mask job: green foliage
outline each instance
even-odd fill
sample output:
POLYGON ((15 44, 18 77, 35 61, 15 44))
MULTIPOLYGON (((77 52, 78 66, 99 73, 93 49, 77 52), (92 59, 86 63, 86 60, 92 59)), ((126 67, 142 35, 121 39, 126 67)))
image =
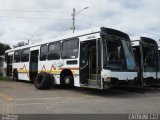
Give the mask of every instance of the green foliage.
POLYGON ((5 51, 11 48, 9 47, 11 46, 1 43, 0 44, 0 56, 3 55, 4 55, 5 51))
POLYGON ((27 43, 23 41, 24 42, 20 42, 13 46, 15 48, 27 45, 29 44, 27 43))
POLYGON ((11 79, 12 78, 0 76, 0 81, 10 81, 11 79))

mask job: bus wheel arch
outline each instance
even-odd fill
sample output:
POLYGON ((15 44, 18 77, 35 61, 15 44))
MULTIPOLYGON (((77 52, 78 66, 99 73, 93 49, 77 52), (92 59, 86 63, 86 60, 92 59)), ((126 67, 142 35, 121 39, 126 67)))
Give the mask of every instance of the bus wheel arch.
POLYGON ((74 77, 72 71, 69 69, 65 69, 61 71, 60 76, 60 84, 63 84, 74 85, 74 77))
POLYGON ((17 82, 18 80, 18 71, 19 70, 15 69, 13 71, 13 77, 12 75, 13 80, 17 82))

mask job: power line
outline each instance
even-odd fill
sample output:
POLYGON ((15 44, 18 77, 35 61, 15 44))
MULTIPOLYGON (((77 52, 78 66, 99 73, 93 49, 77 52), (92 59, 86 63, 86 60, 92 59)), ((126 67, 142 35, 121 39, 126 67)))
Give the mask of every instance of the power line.
MULTIPOLYGON (((91 19, 94 18, 94 20, 101 21, 102 21, 102 19, 99 19, 101 18, 91 16, 85 15, 81 13, 79 14, 83 16, 91 19)), ((105 20, 103 20, 103 21, 104 21, 105 20)))
POLYGON ((27 19, 47 19, 48 21, 48 19, 61 20, 72 20, 70 19, 61 19, 49 18, 42 18, 30 17, 18 17, 6 16, 0 16, 0 17, 9 18, 14 18, 27 19))
POLYGON ((88 22, 87 22, 83 20, 76 19, 77 21, 83 23, 83 24, 87 24, 92 26, 96 26, 98 25, 88 22))
POLYGON ((47 13, 51 12, 62 13, 72 13, 70 12, 64 11, 66 12, 62 11, 38 11, 37 9, 37 11, 23 10, 0 10, 0 12, 26 12, 33 13, 31 12, 39 13, 43 13, 41 12, 47 13))
MULTIPOLYGON (((0 16, 2 18, 11 18, 15 19, 13 18, 18 19, 25 19, 40 20, 51 20, 49 19, 54 20, 52 19, 60 21, 66 21, 66 20, 70 21, 72 19, 59 19, 51 18, 47 18, 39 17, 41 18, 33 17, 20 17, 14 16, 16 17, 12 16, 0 16)), ((47 13, 51 12, 64 13, 72 13, 70 12, 69 12, 65 11, 67 12, 57 11, 37 11, 39 10, 35 11, 21 10, 0 10, 0 12, 26 12, 33 13, 31 12, 35 13, 33 12, 38 13, 44 13, 42 12, 47 13)), ((129 27, 129 26, 117 24, 111 24, 113 25, 121 27, 126 27, 126 28, 142 32, 148 34, 154 35, 156 36, 160 36, 159 34, 152 33, 141 30, 134 28, 129 27)), ((101 23, 103 22, 103 23, 105 22, 106 24, 106 21, 97 17, 96 17, 85 15, 81 13, 78 13, 81 15, 90 19, 92 19, 92 23, 94 19, 95 22, 95 20, 101 23)), ((85 21, 79 20, 77 21, 82 21, 82 22, 90 25, 94 25, 95 24, 91 23, 85 21)), ((97 26, 96 24, 95 26, 97 26)))

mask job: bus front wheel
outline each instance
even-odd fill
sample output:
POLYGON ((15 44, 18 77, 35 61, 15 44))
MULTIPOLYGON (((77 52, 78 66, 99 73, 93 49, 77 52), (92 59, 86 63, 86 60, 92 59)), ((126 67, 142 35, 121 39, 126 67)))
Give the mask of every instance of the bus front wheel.
POLYGON ((48 89, 51 87, 51 83, 50 80, 51 82, 50 78, 50 74, 49 74, 45 72, 40 72, 37 76, 34 82, 35 87, 40 90, 48 89))

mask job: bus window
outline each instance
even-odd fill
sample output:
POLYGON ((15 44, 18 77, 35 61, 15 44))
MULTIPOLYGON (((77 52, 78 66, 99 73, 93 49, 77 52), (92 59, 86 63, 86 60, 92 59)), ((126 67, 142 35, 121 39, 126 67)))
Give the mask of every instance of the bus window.
POLYGON ((122 43, 124 50, 126 61, 127 69, 130 70, 134 70, 136 66, 136 65, 133 52, 132 53, 130 42, 125 40, 121 40, 122 42, 122 43), (131 58, 131 56, 132 56, 132 57, 131 58))
POLYGON ((42 45, 40 51, 40 60, 42 61, 46 60, 47 55, 47 51, 48 47, 47 45, 42 45))
POLYGON ((105 48, 108 54, 108 56, 104 58, 108 58, 104 61, 108 63, 104 64, 111 68, 116 69, 126 69, 126 65, 125 60, 124 50, 122 44, 120 40, 115 41, 111 40, 113 41, 106 41, 106 48, 105 48))
POLYGON ((76 38, 68 40, 67 40, 63 42, 62 47, 62 59, 73 59, 78 57, 78 50, 79 40, 76 38))
POLYGON ((104 68, 107 68, 117 70, 133 70, 137 67, 136 66, 133 55, 131 48, 130 50, 131 45, 130 47, 129 41, 121 39, 118 39, 110 37, 109 39, 109 37, 106 39, 104 39, 104 68))
POLYGON ((16 52, 15 50, 14 57, 14 62, 20 62, 21 60, 21 50, 17 50, 16 52))
POLYGON ((29 53, 30 51, 28 47, 27 49, 23 49, 21 55, 21 62, 28 62, 29 60, 29 53))
POLYGON ((8 57, 8 53, 5 53, 5 61, 7 64, 8 57))
POLYGON ((60 42, 55 42, 57 43, 53 43, 49 44, 48 49, 48 55, 47 59, 49 60, 53 60, 60 59, 60 50, 61 46, 60 48, 61 44, 60 42))
POLYGON ((144 47, 143 48, 143 57, 144 67, 144 71, 150 71, 148 70, 153 71, 156 69, 156 52, 155 48, 151 46, 152 47, 146 47, 148 46, 144 47))

